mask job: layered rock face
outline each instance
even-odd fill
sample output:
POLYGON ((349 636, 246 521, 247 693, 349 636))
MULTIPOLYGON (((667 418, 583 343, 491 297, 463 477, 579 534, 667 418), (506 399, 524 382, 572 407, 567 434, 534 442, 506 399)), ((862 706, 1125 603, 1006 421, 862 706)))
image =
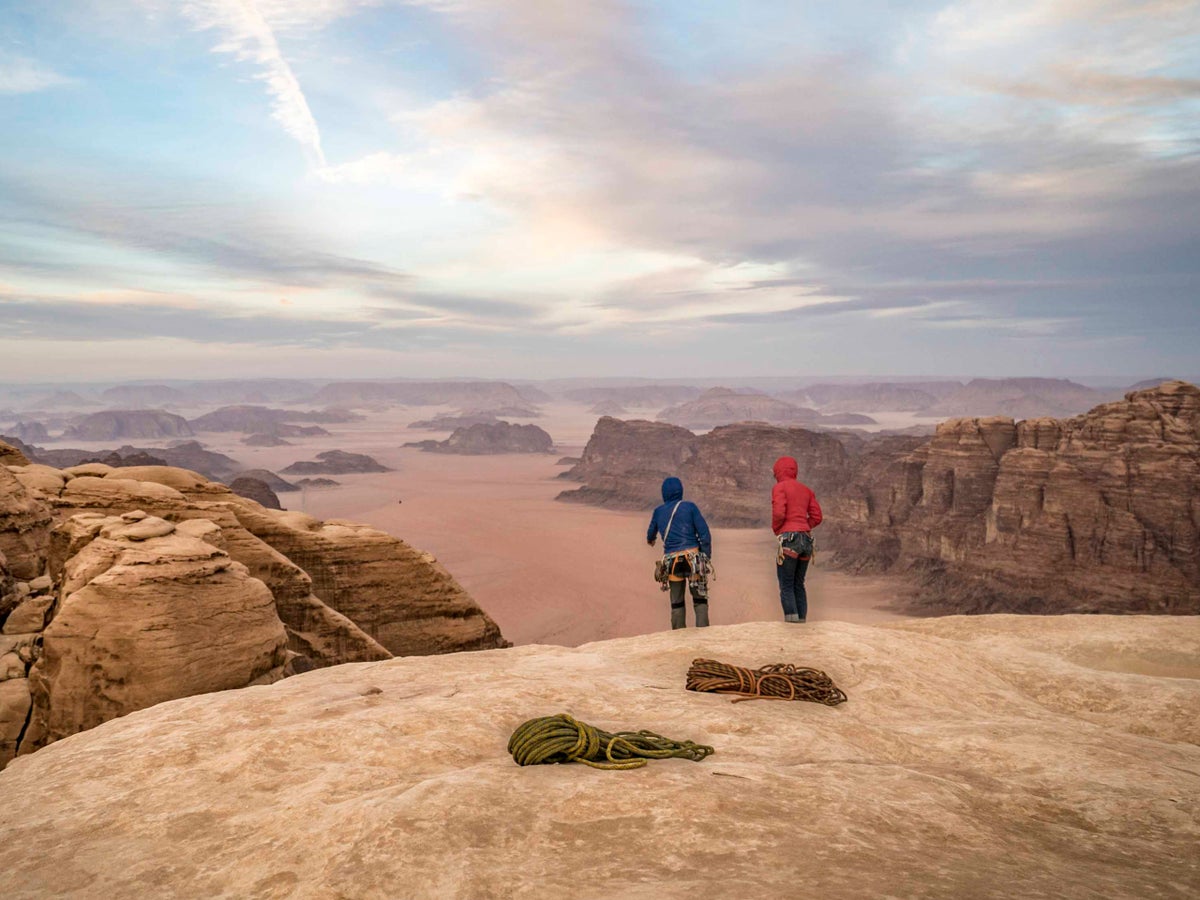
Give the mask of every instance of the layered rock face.
POLYGON ((180 416, 159 410, 111 410, 91 414, 85 417, 63 435, 63 440, 104 441, 118 439, 153 439, 191 436, 193 432, 185 419, 180 416))
POLYGON ((558 499, 628 509, 649 509, 661 503, 660 489, 663 478, 674 475, 684 480, 685 496, 698 503, 710 524, 744 527, 768 524, 770 515, 769 495, 774 482, 771 466, 780 455, 791 455, 798 460, 803 479, 820 494, 831 493, 850 480, 852 455, 836 437, 826 434, 754 423, 724 426, 700 436, 675 425, 645 421, 623 421, 605 416, 598 421, 580 462, 560 477, 585 482, 585 487, 561 493, 558 499))
POLYGON ((192 471, 160 466, 114 469, 100 463, 62 470, 40 465, 0 467, 0 627, 18 643, 0 653, 17 652, 22 667, 8 666, 24 684, 0 689, 0 744, 22 752, 148 703, 338 663, 385 659, 395 654, 433 653, 506 646, 496 626, 436 561, 391 536, 353 523, 319 521, 303 515, 269 510, 192 471))
POLYGON ((1065 420, 958 419, 943 423, 931 442, 872 471, 862 471, 834 506, 845 525, 837 530, 848 564, 924 571, 930 575, 918 603, 935 610, 1053 612, 1200 612, 1200 388, 1176 381, 1150 390, 1130 393, 1124 401, 1102 405, 1082 416, 1065 420))
POLYGON ((339 667, 241 691, 188 698, 144 710, 19 759, 0 775, 0 794, 37 801, 0 804, 0 861, 6 897, 390 897, 483 900, 516 897, 854 899, 868 897, 1192 900, 1200 884, 1194 851, 1200 839, 1200 620, 1075 616, 1052 619, 995 616, 922 620, 892 626, 762 623, 667 632, 575 648, 537 647, 339 667), (702 762, 662 759, 632 772, 600 772, 577 764, 518 768, 506 752, 507 738, 524 719, 560 712, 609 730, 643 729, 711 745, 716 752, 702 762), (750 666, 787 662, 824 669, 850 698, 836 709, 803 702, 731 703, 728 697, 685 691, 684 674, 696 656, 750 666))
POLYGON ((412 442, 405 445, 419 448, 426 452, 466 455, 486 455, 512 453, 547 453, 553 451, 553 439, 546 431, 535 425, 521 425, 500 421, 491 423, 478 423, 465 427, 456 428, 447 440, 412 442))

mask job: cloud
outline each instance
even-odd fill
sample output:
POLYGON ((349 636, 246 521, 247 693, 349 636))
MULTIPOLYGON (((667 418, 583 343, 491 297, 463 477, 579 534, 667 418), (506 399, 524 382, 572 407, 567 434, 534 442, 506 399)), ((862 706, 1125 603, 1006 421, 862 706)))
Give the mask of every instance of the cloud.
POLYGON ((71 84, 75 80, 50 69, 33 60, 22 56, 8 55, 0 50, 0 95, 11 95, 33 93, 71 84))
MULTIPOLYGON (((326 163, 320 132, 298 80, 281 51, 273 28, 255 0, 187 0, 179 8, 199 29, 216 31, 223 38, 212 50, 218 53, 228 53, 240 61, 252 63, 258 70, 256 78, 263 82, 272 102, 272 116, 290 136, 302 146, 311 165, 322 168, 326 163)), ((314 13, 323 12, 332 15, 337 4, 307 4, 314 13)), ((283 14, 289 11, 288 5, 276 3, 265 5, 283 14)), ((302 12, 306 4, 298 4, 302 12)))

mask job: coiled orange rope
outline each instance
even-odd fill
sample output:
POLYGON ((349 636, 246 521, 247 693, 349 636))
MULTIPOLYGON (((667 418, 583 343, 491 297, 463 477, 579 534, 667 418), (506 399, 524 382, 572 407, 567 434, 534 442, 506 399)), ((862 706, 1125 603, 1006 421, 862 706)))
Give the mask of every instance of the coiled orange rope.
POLYGON ((835 706, 847 700, 846 694, 836 686, 828 675, 820 670, 780 663, 753 669, 735 666, 710 659, 694 659, 687 673, 686 686, 687 690, 738 695, 733 702, 756 699, 805 700, 835 706))

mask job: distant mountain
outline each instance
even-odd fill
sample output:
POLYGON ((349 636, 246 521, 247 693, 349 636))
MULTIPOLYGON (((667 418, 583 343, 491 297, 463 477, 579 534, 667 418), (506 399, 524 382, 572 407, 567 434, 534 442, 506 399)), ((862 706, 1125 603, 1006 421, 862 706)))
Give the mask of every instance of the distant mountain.
POLYGON ((180 416, 161 410, 108 410, 87 415, 63 435, 63 440, 104 441, 118 439, 158 439, 174 437, 190 437, 193 433, 187 421, 180 416))
POLYGON ((121 385, 103 391, 100 396, 107 404, 127 408, 177 406, 186 404, 190 398, 182 391, 165 385, 121 385))
POLYGON ((100 405, 97 401, 85 398, 74 391, 55 391, 47 393, 35 395, 24 400, 23 405, 25 409, 32 410, 66 409, 81 409, 100 405))
POLYGON ((504 406, 526 406, 527 402, 521 392, 507 382, 475 381, 432 381, 396 382, 350 381, 329 384, 319 390, 310 400, 314 404, 350 407, 403 405, 407 406, 450 405, 467 408, 491 409, 504 406))
POLYGON ((962 388, 961 382, 949 381, 945 382, 879 382, 863 384, 816 384, 804 389, 779 395, 783 399, 803 405, 810 405, 826 413, 847 412, 863 413, 917 411, 925 409, 962 388))
POLYGON ((1069 417, 1080 414, 1109 399, 1107 394, 1065 379, 1031 378, 1008 378, 1004 379, 975 379, 933 405, 920 411, 921 417, 1008 416, 1017 419, 1044 417, 1069 417))
MULTIPOLYGON (((190 426, 196 431, 208 432, 279 433, 277 425, 302 421, 329 423, 342 423, 359 420, 363 417, 343 409, 332 409, 309 412, 268 408, 262 406, 238 405, 223 407, 189 421, 190 426)), ((318 429, 318 433, 327 433, 322 429, 318 429)))
POLYGON ((844 425, 875 424, 874 420, 866 416, 850 414, 839 414, 835 416, 825 416, 810 408, 802 407, 760 393, 744 393, 725 388, 714 388, 705 392, 697 399, 665 409, 657 416, 657 420, 693 430, 704 430, 739 422, 757 422, 783 426, 810 425, 839 426, 844 425))
POLYGON ((486 455, 516 453, 547 453, 553 450, 553 440, 546 431, 534 425, 520 425, 502 421, 491 423, 482 423, 456 429, 446 441, 429 440, 409 443, 404 446, 416 447, 426 452, 467 455, 486 455))
POLYGON ((368 455, 335 450, 318 453, 315 461, 298 461, 281 470, 285 474, 310 475, 369 473, 377 473, 393 471, 368 455))
POLYGON ((643 407, 660 408, 666 405, 677 404, 698 398, 703 392, 700 388, 685 385, 656 384, 622 387, 592 387, 567 390, 563 395, 568 399, 587 404, 597 404, 603 402, 611 402, 626 407, 643 407))

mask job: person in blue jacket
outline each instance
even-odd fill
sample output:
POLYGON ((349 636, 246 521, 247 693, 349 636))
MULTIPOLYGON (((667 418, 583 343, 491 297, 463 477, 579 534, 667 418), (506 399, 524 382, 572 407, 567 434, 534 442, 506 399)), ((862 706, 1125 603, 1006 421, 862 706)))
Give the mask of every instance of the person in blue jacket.
POLYGON ((686 628, 685 585, 690 584, 696 628, 709 626, 707 580, 712 550, 710 529, 696 504, 683 500, 683 484, 677 477, 667 477, 662 484, 662 497, 664 502, 653 511, 647 534, 647 542, 653 547, 659 533, 663 538, 665 576, 669 585, 672 629, 686 628))

